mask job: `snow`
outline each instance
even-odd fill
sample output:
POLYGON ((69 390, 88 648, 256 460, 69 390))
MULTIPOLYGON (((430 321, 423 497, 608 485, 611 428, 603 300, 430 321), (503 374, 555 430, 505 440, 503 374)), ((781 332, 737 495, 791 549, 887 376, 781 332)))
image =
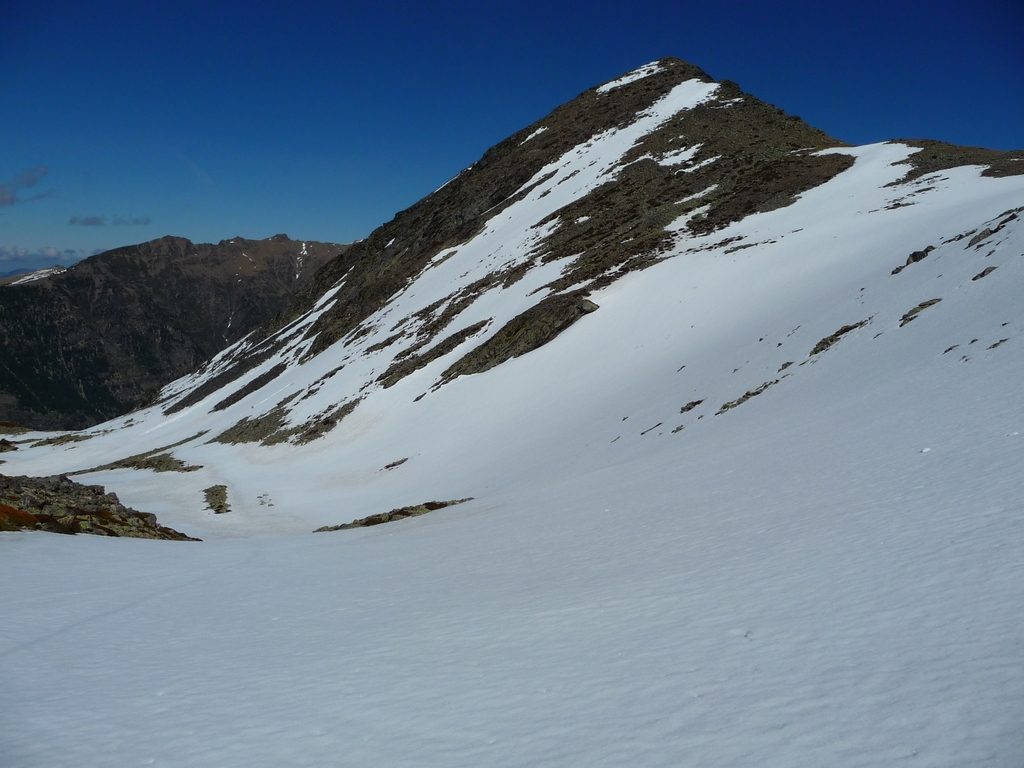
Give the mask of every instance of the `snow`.
POLYGON ((301 246, 300 253, 296 258, 295 276, 294 279, 297 280, 300 278, 305 258, 308 256, 307 243, 302 241, 301 246))
MULTIPOLYGON (((442 370, 540 297, 565 263, 538 264, 538 250, 565 205, 618 175, 624 155, 649 131, 713 94, 715 86, 690 80, 623 128, 593 137, 545 167, 470 240, 444 251, 370 319, 366 336, 345 339, 298 365, 311 343, 300 337, 333 303, 344 278, 309 313, 278 333, 284 348, 230 386, 169 417, 157 406, 93 430, 89 441, 4 453, 7 473, 41 474, 90 467, 207 432, 171 451, 201 469, 187 474, 118 470, 81 475, 205 542, 195 544, 0 533, 0 578, 8 585, 0 631, 0 746, 12 768, 124 765, 525 765, 1018 766, 1024 757, 1024 646, 1019 641, 1024 595, 1024 519, 1021 515, 1022 426, 1024 225, 1018 217, 976 248, 956 236, 994 225, 1024 201, 1024 177, 983 178, 978 167, 951 168, 930 186, 896 185, 914 148, 892 143, 830 150, 856 157, 852 168, 786 206, 697 238, 676 222, 669 257, 591 294, 599 308, 539 350, 432 390, 442 370), (483 292, 431 343, 481 320, 491 321, 477 336, 386 390, 375 380, 415 338, 414 313, 498 269, 530 264, 522 281, 483 292), (243 416, 263 414, 289 393, 316 391, 291 405, 290 424, 361 394, 361 404, 328 435, 305 446, 204 443, 243 416), (417 518, 367 529, 311 534, 311 529, 422 501, 470 496, 475 500, 417 518), (220 412, 213 405, 281 361, 293 362, 283 375, 220 412), (225 483, 232 512, 215 516, 201 505, 203 487, 225 483), (819 340, 862 319, 869 321, 818 355, 809 354, 819 340), (901 328, 902 314, 934 296, 944 299, 901 328), (890 270, 927 244, 936 249, 894 277, 890 270), (777 379, 765 391, 716 416, 722 405, 777 379), (913 191, 915 205, 886 208, 913 191), (368 351, 400 330, 408 337, 368 351)), ((250 336, 163 392, 172 402, 207 381, 259 341, 250 336)))
POLYGON ((711 164, 720 159, 720 156, 712 156, 696 163, 693 163, 681 169, 682 172, 691 173, 699 169, 711 164))
POLYGON ((668 167, 688 163, 696 154, 702 148, 700 143, 695 145, 681 148, 664 154, 658 160, 659 164, 668 167))
POLYGON ((419 519, 362 531, 186 544, 20 534, 0 536, 0 573, 10 585, 0 637, 5 710, 0 736, 11 766, 189 765, 248 766, 351 764, 434 765, 750 765, 1018 765, 1023 748, 1019 728, 1024 652, 1016 641, 1024 589, 1017 475, 1024 445, 1006 437, 1005 421, 1020 422, 1019 403, 997 382, 1020 367, 997 366, 973 404, 921 374, 916 395, 892 381, 872 390, 906 415, 881 438, 873 398, 834 409, 826 402, 785 398, 761 418, 734 419, 697 450, 666 450, 660 459, 618 463, 530 488, 528 483, 419 519), (924 433, 935 448, 925 464, 917 450, 924 433), (790 438, 780 451, 779 422, 790 438))
POLYGON ((529 141, 542 133, 547 130, 547 126, 541 126, 529 134, 524 140, 520 142, 520 146, 524 145, 529 141))
POLYGON ((658 61, 654 61, 640 67, 615 80, 611 81, 594 89, 599 93, 605 93, 628 84, 649 76, 663 70, 663 68, 658 61))
POLYGON ((19 285, 28 283, 65 272, 67 268, 61 267, 54 267, 41 269, 19 277, 8 284, 10 286, 19 285))

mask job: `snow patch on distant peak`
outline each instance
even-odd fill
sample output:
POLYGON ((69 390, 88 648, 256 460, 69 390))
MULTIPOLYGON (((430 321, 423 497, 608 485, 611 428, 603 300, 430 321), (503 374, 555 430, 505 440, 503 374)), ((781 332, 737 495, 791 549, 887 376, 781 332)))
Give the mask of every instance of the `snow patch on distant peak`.
POLYGON ((308 256, 307 243, 303 240, 301 247, 300 254, 296 257, 295 272, 295 280, 299 280, 304 264, 304 257, 308 256))
POLYGON ((616 88, 626 85, 663 70, 662 65, 657 60, 644 65, 628 73, 617 79, 600 86, 595 90, 599 93, 606 93, 616 88))
POLYGON ((711 185, 703 190, 688 196, 677 202, 679 203, 685 203, 705 196, 717 189, 719 185, 717 183, 711 185))
POLYGON ((519 146, 523 145, 540 134, 547 130, 547 126, 541 126, 529 135, 521 142, 520 142, 519 146))
POLYGON ((51 268, 45 268, 22 276, 8 284, 11 286, 23 284, 31 282, 67 271, 62 267, 55 267, 51 268))

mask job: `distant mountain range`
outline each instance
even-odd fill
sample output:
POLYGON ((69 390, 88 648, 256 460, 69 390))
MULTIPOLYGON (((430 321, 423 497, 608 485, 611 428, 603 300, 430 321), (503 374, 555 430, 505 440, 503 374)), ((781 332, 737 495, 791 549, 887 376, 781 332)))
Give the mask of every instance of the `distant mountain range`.
POLYGON ((280 235, 259 241, 237 238, 214 244, 195 244, 183 238, 169 237, 105 252, 87 259, 67 270, 54 268, 9 276, 0 286, 0 419, 38 428, 83 428, 148 403, 163 385, 193 368, 274 317, 325 262, 345 249, 335 244, 296 241, 280 235))

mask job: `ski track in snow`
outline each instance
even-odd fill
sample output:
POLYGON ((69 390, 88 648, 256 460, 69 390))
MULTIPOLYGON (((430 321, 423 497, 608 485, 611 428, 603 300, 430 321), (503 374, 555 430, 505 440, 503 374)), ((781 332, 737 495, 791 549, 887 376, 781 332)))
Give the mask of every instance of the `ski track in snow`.
MULTIPOLYGON (((172 453, 202 470, 186 474, 115 470, 85 475, 171 526, 209 540, 199 544, 0 533, 0 576, 8 586, 0 629, 0 762, 13 768, 126 765, 651 766, 1019 766, 1024 758, 1024 661, 1024 520, 1020 498, 1024 412, 1015 382, 1024 379, 1020 287, 1024 281, 1024 227, 1019 219, 974 247, 958 234, 993 226, 1002 212, 1024 204, 1024 177, 981 178, 979 168, 959 168, 893 188, 911 148, 890 144, 832 150, 857 156, 854 167, 784 207, 697 239, 679 231, 674 257, 625 277, 591 297, 601 307, 537 351, 429 392, 443 368, 539 298, 529 293, 558 276, 563 264, 535 266, 519 284, 483 293, 442 335, 494 317, 486 331, 390 388, 370 387, 358 408, 325 437, 302 447, 204 444, 243 416, 257 415, 346 363, 291 413, 294 424, 351 397, 388 366, 403 342, 367 355, 403 318, 500 267, 532 260, 545 230, 532 225, 616 174, 621 156, 649 131, 714 88, 691 80, 626 128, 595 137, 544 169, 475 239, 444 253, 368 322, 376 329, 356 342, 346 339, 219 413, 208 413, 226 390, 167 418, 156 407, 102 426, 89 441, 4 454, 9 474, 44 474, 97 465, 211 430, 172 453), (321 534, 308 531, 406 504, 464 496, 475 501, 386 526, 321 534), (200 505, 202 487, 226 483, 232 512, 214 517, 200 505), (865 319, 824 353, 809 355, 819 340, 865 319), (900 328, 902 314, 930 298, 943 299, 900 328), (890 270, 928 244, 936 249, 895 276, 890 270), (775 384, 719 416, 720 406, 777 379, 775 384), (911 206, 885 208, 928 184, 911 206)), ((249 337, 163 392, 183 396, 255 342, 249 337)), ((283 351, 232 384, 231 391, 309 347, 298 335, 283 351)), ((331 306, 342 279, 310 313, 279 333, 281 339, 309 326, 331 306)))

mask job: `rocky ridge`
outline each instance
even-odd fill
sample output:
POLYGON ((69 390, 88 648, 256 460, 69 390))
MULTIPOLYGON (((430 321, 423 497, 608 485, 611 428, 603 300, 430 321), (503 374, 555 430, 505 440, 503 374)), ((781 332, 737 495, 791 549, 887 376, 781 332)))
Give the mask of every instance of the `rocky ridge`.
POLYGON ((149 403, 164 384, 190 371, 224 348, 276 317, 297 290, 311 281, 317 269, 344 249, 336 244, 297 241, 279 235, 263 240, 231 239, 215 244, 196 244, 184 238, 168 237, 99 254, 66 270, 0 288, 0 418, 40 429, 81 429, 149 403))
MULTIPOLYGON (((694 252, 723 245, 705 239, 734 222, 783 207, 852 166, 854 157, 841 151, 847 144, 744 92, 732 81, 716 82, 700 68, 671 57, 649 64, 643 77, 629 77, 590 89, 487 151, 479 161, 327 264, 261 336, 231 349, 194 377, 195 383, 164 393, 163 410, 172 415, 218 392, 218 409, 278 381, 290 368, 279 360, 308 361, 344 340, 332 369, 300 399, 312 394, 357 356, 379 356, 387 362, 358 395, 375 386, 391 387, 456 348, 463 352, 446 366, 433 389, 461 376, 483 372, 545 344, 598 306, 587 297, 628 274, 668 258, 682 239, 705 238, 694 252), (527 255, 504 256, 498 237, 479 276, 390 326, 381 324, 393 302, 433 268, 499 230, 518 209, 577 184, 581 188, 529 226, 532 233, 527 255), (465 320, 480 297, 511 288, 529 291, 529 305, 511 319, 465 320), (591 183, 580 182, 600 158, 585 163, 587 152, 635 134, 632 144, 591 183), (704 93, 692 106, 660 115, 675 93, 687 88, 704 93), (529 289, 522 288, 532 273, 554 267, 551 278, 529 289), (387 329, 389 336, 360 350, 362 339, 387 329), (312 311, 329 296, 323 311, 312 311)), ((927 141, 907 142, 922 149, 909 157, 904 182, 926 183, 923 177, 957 165, 980 164, 991 177, 1024 172, 1023 153, 998 152, 927 141)), ((220 440, 277 443, 300 434, 322 436, 341 419, 329 408, 298 425, 289 419, 300 393, 291 394, 260 414, 248 414, 220 440)), ((923 186, 891 206, 912 205, 923 186)), ((755 245, 736 242, 727 253, 755 245)))

